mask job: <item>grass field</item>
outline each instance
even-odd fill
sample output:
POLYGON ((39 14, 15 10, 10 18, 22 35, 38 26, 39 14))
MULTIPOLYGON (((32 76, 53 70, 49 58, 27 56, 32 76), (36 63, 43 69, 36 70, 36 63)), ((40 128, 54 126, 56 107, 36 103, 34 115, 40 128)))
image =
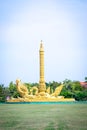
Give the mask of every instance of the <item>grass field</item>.
POLYGON ((0 130, 87 130, 87 104, 47 104, 49 105, 45 104, 0 104, 0 130))

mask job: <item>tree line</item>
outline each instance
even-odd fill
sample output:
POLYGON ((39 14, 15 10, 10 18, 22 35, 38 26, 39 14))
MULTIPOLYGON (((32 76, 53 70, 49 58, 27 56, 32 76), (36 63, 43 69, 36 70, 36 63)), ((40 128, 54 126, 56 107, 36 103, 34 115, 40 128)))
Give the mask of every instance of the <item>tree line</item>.
MULTIPOLYGON (((50 93, 53 93, 54 92, 56 87, 61 86, 59 85, 63 84, 63 88, 60 94, 60 96, 64 96, 66 98, 75 98, 75 100, 80 101, 87 101, 87 88, 82 87, 79 81, 74 81, 67 79, 66 79, 62 82, 63 83, 54 81, 47 83, 46 81, 46 86, 47 88, 50 87, 50 93)), ((8 97, 12 97, 15 98, 20 97, 19 93, 17 91, 16 84, 11 81, 12 82, 10 82, 8 87, 5 87, 4 84, 0 84, 0 102, 6 102, 6 101, 8 97)), ((37 83, 24 83, 25 85, 28 89, 30 92, 30 89, 34 86, 40 87, 39 86, 39 84, 37 83)), ((87 82, 87 77, 85 77, 85 82, 87 82)), ((34 91, 33 94, 35 93, 34 91)))

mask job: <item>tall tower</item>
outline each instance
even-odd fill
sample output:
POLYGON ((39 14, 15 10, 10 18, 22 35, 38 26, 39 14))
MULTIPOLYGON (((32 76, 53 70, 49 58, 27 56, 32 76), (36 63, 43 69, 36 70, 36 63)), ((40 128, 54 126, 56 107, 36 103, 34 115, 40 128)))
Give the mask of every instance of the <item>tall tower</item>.
POLYGON ((39 88, 40 93, 41 92, 45 92, 46 88, 44 77, 44 50, 42 42, 42 40, 41 40, 39 53, 40 59, 40 75, 39 88))

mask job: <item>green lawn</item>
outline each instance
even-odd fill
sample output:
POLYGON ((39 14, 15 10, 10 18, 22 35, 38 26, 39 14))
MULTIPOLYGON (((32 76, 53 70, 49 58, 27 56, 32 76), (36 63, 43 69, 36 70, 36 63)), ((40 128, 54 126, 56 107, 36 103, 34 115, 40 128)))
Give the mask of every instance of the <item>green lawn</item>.
POLYGON ((49 105, 45 104, 0 104, 0 130, 87 130, 87 104, 47 104, 49 105))

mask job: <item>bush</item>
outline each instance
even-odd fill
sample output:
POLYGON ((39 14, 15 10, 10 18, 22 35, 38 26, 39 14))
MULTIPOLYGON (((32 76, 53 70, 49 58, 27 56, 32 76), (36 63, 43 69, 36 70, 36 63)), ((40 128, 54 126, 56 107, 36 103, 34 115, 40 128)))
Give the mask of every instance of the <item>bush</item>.
POLYGON ((74 94, 76 100, 81 101, 86 101, 87 99, 87 90, 85 91, 79 91, 75 92, 75 96, 74 94))

